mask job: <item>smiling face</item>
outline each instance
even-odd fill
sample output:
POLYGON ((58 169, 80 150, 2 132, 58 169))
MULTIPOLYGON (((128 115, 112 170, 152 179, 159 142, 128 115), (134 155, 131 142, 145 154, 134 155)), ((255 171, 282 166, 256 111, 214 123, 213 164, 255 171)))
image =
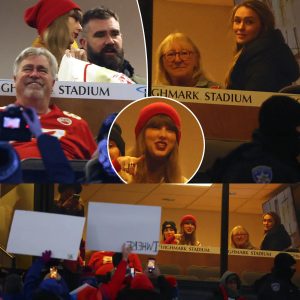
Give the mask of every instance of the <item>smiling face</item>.
POLYGON ((15 77, 14 78, 16 90, 17 102, 22 105, 26 107, 30 106, 35 108, 39 113, 43 113, 47 111, 50 100, 50 97, 54 83, 55 82, 50 70, 50 65, 48 59, 43 55, 37 55, 39 56, 32 55, 24 59, 20 64, 15 77))
POLYGON ((260 19, 257 13, 252 9, 248 8, 244 6, 242 6, 237 9, 233 18, 233 30, 235 34, 236 39, 236 43, 240 45, 244 45, 254 40, 258 37, 262 30, 262 24, 260 19))
POLYGON ((192 221, 187 220, 183 225, 183 232, 186 234, 190 235, 194 232, 196 227, 195 226, 193 221, 191 220, 192 221))
POLYGON ((165 241, 166 239, 171 237, 175 235, 175 231, 171 226, 167 226, 164 230, 163 232, 164 238, 165 241))
POLYGON ((240 248, 242 249, 246 247, 248 243, 249 238, 248 233, 241 229, 238 229, 232 233, 232 241, 236 248, 240 248))
POLYGON ((186 85, 194 85, 193 79, 193 75, 198 64, 199 59, 192 46, 187 42, 175 40, 166 46, 163 52, 162 61, 163 67, 168 75, 171 81, 171 85, 181 85, 181 82, 186 82, 186 85))
POLYGON ((158 160, 167 158, 174 148, 177 141, 175 131, 171 128, 165 125, 160 125, 162 126, 148 127, 145 131, 145 145, 147 153, 149 154, 151 158, 158 160))

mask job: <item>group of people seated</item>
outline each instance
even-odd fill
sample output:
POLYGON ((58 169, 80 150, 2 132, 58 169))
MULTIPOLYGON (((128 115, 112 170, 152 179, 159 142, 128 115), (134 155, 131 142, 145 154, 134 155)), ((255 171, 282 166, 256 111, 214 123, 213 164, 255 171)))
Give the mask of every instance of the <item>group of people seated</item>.
MULTIPOLYGON (((262 217, 262 222, 264 230, 264 235, 260 246, 258 248, 251 243, 249 233, 245 227, 241 225, 235 226, 231 231, 229 237, 229 248, 236 249, 256 249, 274 251, 297 251, 297 249, 292 247, 292 241, 289 234, 281 222, 281 218, 276 212, 270 211, 271 212, 264 213, 262 217)), ((164 221, 162 224, 162 237, 161 244, 190 245, 197 246, 201 246, 201 244, 197 239, 196 233, 197 223, 195 216, 189 214, 182 217, 180 221, 180 229, 178 232, 176 224, 174 221, 164 221)))
POLYGON ((111 300, 117 299, 122 300, 155 299, 174 300, 178 299, 178 287, 175 277, 160 275, 159 272, 149 272, 146 267, 144 271, 137 255, 131 252, 131 248, 124 244, 120 253, 106 252, 104 256, 101 252, 95 252, 86 265, 84 263, 84 242, 77 260, 73 261, 55 259, 51 257, 51 250, 45 250, 41 257, 37 257, 30 268, 26 272, 23 278, 16 274, 10 274, 5 278, 4 289, 0 288, 0 299, 38 300, 81 299, 98 300, 102 299, 111 300))
POLYGON ((169 244, 184 245, 201 246, 201 244, 197 239, 196 232, 197 222, 196 218, 192 215, 191 214, 187 214, 182 217, 180 221, 180 230, 181 231, 177 232, 177 228, 175 222, 173 221, 165 221, 162 225, 162 233, 163 239, 161 240, 161 244, 169 244))
MULTIPOLYGON (((7 155, 13 160, 31 158, 42 158, 47 173, 44 182, 73 182, 77 180, 69 164, 70 159, 92 160, 91 168, 81 180, 87 182, 184 183, 188 180, 182 173, 178 155, 182 124, 177 112, 158 103, 141 111, 136 127, 136 148, 128 155, 124 151, 112 160, 114 168, 112 168, 106 146, 108 142, 107 135, 98 140, 98 148, 86 121, 79 116, 61 109, 51 101, 51 93, 62 56, 66 53, 73 56, 128 75, 132 80, 137 82, 132 66, 124 57, 119 20, 114 12, 102 7, 82 13, 79 6, 71 0, 60 1, 60 5, 53 6, 51 0, 40 0, 37 4, 27 9, 23 18, 27 24, 37 29, 39 35, 33 46, 22 51, 16 59, 14 66, 14 77, 16 92, 16 106, 26 108, 22 113, 30 132, 35 137, 27 141, 16 141, 11 144, 18 155, 7 155), (172 132, 168 149, 163 158, 158 156, 147 146, 146 133, 155 128, 165 128, 172 132), (82 49, 76 48, 76 39, 81 31, 83 33, 80 41, 82 49), (65 28, 64 35, 59 35, 61 28, 65 28), (46 13, 51 8, 51 13, 46 13)), ((273 96, 262 105, 259 117, 259 128, 253 134, 253 141, 243 145, 224 158, 216 162, 205 174, 195 175, 192 181, 229 182, 298 182, 300 178, 298 157, 299 153, 299 120, 300 106, 298 102, 286 96, 273 96)), ((299 67, 289 48, 284 42, 279 31, 274 28, 274 17, 268 6, 258 0, 247 0, 235 7, 232 16, 232 26, 236 35, 237 53, 233 67, 229 72, 227 88, 255 90, 277 91, 299 77, 299 67), (280 59, 274 53, 280 48, 280 59), (288 67, 290 74, 280 67, 288 67)), ((194 43, 186 36, 179 32, 168 36, 161 44, 158 50, 158 67, 157 84, 195 86, 213 88, 222 86, 208 79, 201 68, 200 53, 194 43)), ((38 182, 42 178, 22 178, 19 163, 12 162, 9 166, 4 166, 1 174, 1 182, 38 182)), ((6 157, 8 145, 1 142, 3 153, 6 157)), ((122 129, 116 124, 114 128, 118 128, 121 137, 122 129)))
MULTIPOLYGON (((175 300, 182 299, 179 285, 175 276, 160 274, 159 267, 154 268, 146 267, 144 271, 137 255, 131 252, 131 248, 124 244, 120 253, 98 251, 93 253, 88 263, 83 263, 86 259, 83 240, 77 261, 60 260, 51 258, 51 250, 45 250, 40 257, 36 257, 29 269, 24 274, 19 274, 12 270, 0 283, 0 299, 33 300, 72 300, 79 299, 99 300, 103 299, 110 300, 175 300)), ((256 296, 258 300, 269 299, 289 299, 294 300, 299 299, 300 292, 297 286, 292 282, 292 278, 296 271, 296 259, 286 252, 281 252, 275 256, 272 270, 256 280, 253 285, 251 294, 256 296)), ((227 270, 221 276, 218 283, 211 291, 211 299, 230 300, 228 299, 243 300, 248 299, 244 296, 243 283, 238 273, 227 270)))
POLYGON ((230 247, 238 249, 256 249, 276 251, 296 251, 296 249, 292 249, 292 241, 290 236, 281 222, 281 218, 277 213, 273 212, 268 212, 263 214, 262 222, 264 229, 264 235, 260 247, 253 246, 250 240, 249 232, 246 229, 246 228, 240 225, 236 226, 231 230, 230 237, 230 247))
POLYGON ((299 69, 299 65, 293 53, 289 47, 285 42, 280 30, 275 28, 275 19, 273 13, 269 7, 264 1, 254 0, 246 0, 236 5, 232 11, 230 25, 234 34, 236 46, 233 62, 227 73, 225 80, 225 85, 212 81, 206 74, 202 67, 201 54, 195 43, 185 34, 177 32, 169 34, 158 46, 156 58, 156 74, 154 83, 158 85, 165 85, 182 86, 206 88, 223 88, 235 90, 241 90, 278 92, 285 87, 290 85, 298 79, 300 74, 299 69))

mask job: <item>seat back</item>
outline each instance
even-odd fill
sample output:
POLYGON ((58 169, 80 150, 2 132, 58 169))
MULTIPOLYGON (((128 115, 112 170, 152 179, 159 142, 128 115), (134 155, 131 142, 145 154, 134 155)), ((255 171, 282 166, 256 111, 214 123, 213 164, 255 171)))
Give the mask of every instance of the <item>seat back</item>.
POLYGON ((219 281, 220 271, 219 267, 213 266, 204 266, 192 265, 187 268, 187 275, 197 276, 200 279, 198 280, 209 281, 219 281))

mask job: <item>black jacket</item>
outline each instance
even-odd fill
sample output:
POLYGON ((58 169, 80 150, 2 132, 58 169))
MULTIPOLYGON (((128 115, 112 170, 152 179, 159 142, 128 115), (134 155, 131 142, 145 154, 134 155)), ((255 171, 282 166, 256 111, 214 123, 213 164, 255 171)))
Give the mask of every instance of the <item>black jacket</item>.
POLYGON ((256 130, 253 135, 253 141, 248 143, 243 144, 235 149, 225 157, 216 161, 212 167, 207 173, 207 176, 211 182, 247 183, 268 183, 270 182, 285 183, 300 182, 300 165, 296 158, 299 152, 297 144, 299 143, 296 137, 292 136, 274 137, 274 138, 264 135, 260 130, 256 130))
POLYGON ((280 30, 274 30, 264 35, 244 46, 242 51, 233 68, 230 78, 230 83, 227 89, 240 90, 244 90, 265 91, 276 92, 288 85, 297 80, 300 74, 299 71, 299 66, 291 50, 285 42, 280 30))
POLYGON ((296 300, 300 299, 300 293, 297 287, 291 282, 290 278, 285 278, 282 276, 278 276, 272 272, 265 275, 261 278, 256 281, 254 286, 258 296, 257 300, 296 300))
POLYGON ((291 238, 282 224, 272 228, 265 236, 261 244, 260 250, 282 251, 290 247, 291 245, 291 238))

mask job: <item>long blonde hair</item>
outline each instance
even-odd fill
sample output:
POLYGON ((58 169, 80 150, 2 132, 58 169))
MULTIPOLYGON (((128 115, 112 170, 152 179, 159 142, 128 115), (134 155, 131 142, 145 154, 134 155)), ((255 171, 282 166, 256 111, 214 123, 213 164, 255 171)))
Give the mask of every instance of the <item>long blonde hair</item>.
POLYGON ((69 17, 73 17, 76 21, 81 21, 81 17, 80 10, 74 9, 59 17, 48 26, 42 34, 42 40, 46 48, 56 57, 58 64, 60 64, 62 58, 65 53, 65 50, 70 48, 70 34, 71 34, 69 29, 68 24, 69 17))
MULTIPOLYGON (((148 174, 149 174, 149 169, 148 167, 151 162, 151 158, 146 148, 145 139, 145 132, 147 128, 158 126, 165 125, 170 128, 176 132, 177 128, 169 117, 165 115, 156 115, 148 121, 139 134, 136 140, 135 146, 131 151, 130 155, 137 157, 139 157, 144 154, 146 158, 138 163, 137 173, 134 177, 133 182, 140 183, 148 183, 150 182, 148 174)), ((164 178, 162 178, 165 183, 182 183, 182 176, 181 169, 179 163, 179 146, 176 141, 174 148, 163 163, 165 169, 164 174, 164 178)))
POLYGON ((247 234, 247 240, 245 246, 244 245, 243 249, 252 249, 255 247, 251 244, 250 240, 249 233, 243 226, 239 225, 237 225, 231 230, 230 237, 230 244, 231 248, 238 248, 234 242, 233 239, 234 234, 237 232, 241 231, 247 234))
POLYGON ((194 69, 193 78, 193 82, 197 82, 201 75, 203 75, 201 63, 201 58, 199 50, 193 41, 186 35, 182 33, 176 32, 177 33, 172 33, 167 36, 160 44, 157 50, 156 57, 156 73, 154 82, 158 85, 171 85, 171 79, 165 69, 163 65, 163 56, 167 48, 175 41, 187 43, 192 47, 192 50, 196 56, 196 65, 194 69))

